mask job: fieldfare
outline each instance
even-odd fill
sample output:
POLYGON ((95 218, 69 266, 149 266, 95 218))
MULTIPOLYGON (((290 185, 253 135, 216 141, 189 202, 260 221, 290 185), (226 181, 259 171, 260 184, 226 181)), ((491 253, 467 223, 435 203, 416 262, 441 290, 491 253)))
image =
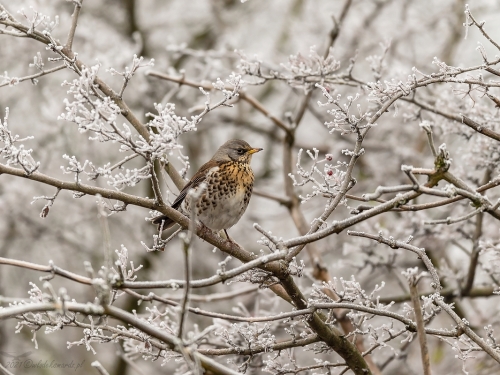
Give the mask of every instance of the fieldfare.
MULTIPOLYGON (((250 166, 251 159, 253 154, 262 150, 261 148, 252 148, 246 141, 234 139, 226 142, 219 148, 210 161, 203 165, 182 190, 177 197, 171 207, 190 217, 192 210, 191 195, 187 195, 191 188, 195 190, 195 197, 198 189, 205 188, 195 203, 196 218, 208 227, 217 232, 228 229, 237 223, 247 208, 252 193, 254 178, 253 172, 250 166)), ((153 219, 153 224, 163 225, 163 230, 171 227, 174 223, 171 219, 164 215, 153 219)))

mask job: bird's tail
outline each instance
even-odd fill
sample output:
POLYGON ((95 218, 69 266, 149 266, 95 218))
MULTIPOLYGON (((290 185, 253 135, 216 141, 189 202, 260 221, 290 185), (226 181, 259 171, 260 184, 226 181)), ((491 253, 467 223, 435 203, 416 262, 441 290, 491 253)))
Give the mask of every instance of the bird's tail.
POLYGON ((161 226, 163 221, 163 230, 167 229, 171 227, 175 224, 175 222, 165 215, 162 215, 152 220, 152 223, 158 225, 159 229, 161 226))

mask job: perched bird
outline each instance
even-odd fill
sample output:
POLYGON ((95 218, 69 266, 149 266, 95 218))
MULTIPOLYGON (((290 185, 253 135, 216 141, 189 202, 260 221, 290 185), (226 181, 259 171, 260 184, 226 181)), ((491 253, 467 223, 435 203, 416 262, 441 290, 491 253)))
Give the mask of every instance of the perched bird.
MULTIPOLYGON (((196 218, 208 227, 215 231, 226 230, 236 224, 242 216, 248 205, 252 193, 254 178, 253 172, 250 166, 251 159, 253 154, 262 150, 261 148, 252 148, 246 141, 234 139, 226 142, 219 148, 210 161, 203 165, 182 190, 177 197, 171 207, 189 216, 192 211, 190 195, 187 195, 191 188, 195 190, 195 196, 198 189, 205 188, 195 203, 196 218)), ((165 215, 153 219, 153 224, 163 225, 163 230, 170 227, 175 223, 165 215)))

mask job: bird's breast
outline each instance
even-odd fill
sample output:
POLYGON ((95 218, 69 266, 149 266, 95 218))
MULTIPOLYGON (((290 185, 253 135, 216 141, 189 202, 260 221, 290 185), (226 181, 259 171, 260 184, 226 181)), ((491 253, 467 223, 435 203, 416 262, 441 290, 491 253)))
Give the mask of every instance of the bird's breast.
POLYGON ((240 219, 247 207, 251 196, 253 186, 254 176, 252 170, 247 164, 239 163, 227 163, 217 167, 215 167, 208 171, 205 179, 206 189, 196 204, 198 218, 206 225, 215 230, 227 229, 231 227, 240 219))

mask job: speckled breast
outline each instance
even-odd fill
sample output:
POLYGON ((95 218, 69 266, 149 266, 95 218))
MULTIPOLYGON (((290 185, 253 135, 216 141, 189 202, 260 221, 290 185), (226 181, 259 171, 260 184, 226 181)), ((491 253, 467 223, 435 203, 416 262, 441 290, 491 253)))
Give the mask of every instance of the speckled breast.
MULTIPOLYGON (((254 177, 253 173, 249 165, 245 163, 232 162, 228 162, 210 170, 207 174, 205 182, 206 184, 206 190, 196 204, 196 209, 197 219, 204 223, 208 227, 216 231, 230 228, 240 219, 247 207, 252 193, 254 177)), ((186 202, 186 209, 189 209, 190 204, 186 202)))

